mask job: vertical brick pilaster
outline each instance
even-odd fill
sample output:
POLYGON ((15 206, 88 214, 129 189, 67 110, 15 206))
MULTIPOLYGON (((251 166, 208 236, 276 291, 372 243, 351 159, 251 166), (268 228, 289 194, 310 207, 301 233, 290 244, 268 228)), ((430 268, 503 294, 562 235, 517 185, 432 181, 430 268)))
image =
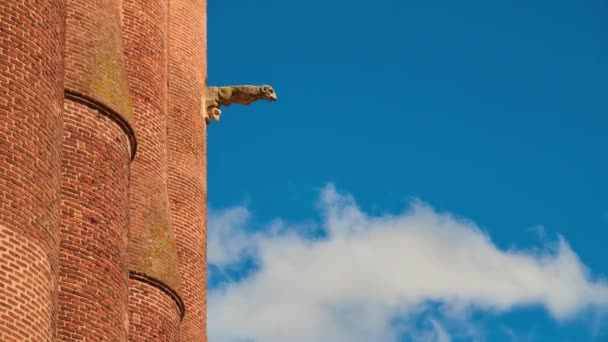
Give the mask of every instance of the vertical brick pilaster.
POLYGON ((65 32, 65 1, 61 0, 34 1, 0 1, 0 341, 52 341, 56 322, 57 252, 59 237, 59 211, 61 124, 64 76, 63 60, 65 32))
POLYGON ((138 133, 138 153, 132 165, 130 195, 131 228, 129 238, 129 268, 132 275, 130 281, 129 314, 129 341, 178 341, 178 328, 183 308, 179 304, 182 300, 175 300, 180 287, 180 281, 175 240, 170 215, 167 188, 167 55, 168 0, 123 0, 122 32, 127 66, 127 71, 135 121, 135 128, 138 133))
POLYGON ((135 139, 131 122, 132 112, 125 69, 120 27, 120 0, 67 0, 65 78, 64 125, 62 151, 61 222, 59 262, 59 283, 57 341, 127 341, 128 319, 128 287, 127 238, 129 223, 129 174, 130 162, 135 152, 135 139))
POLYGON ((207 199, 206 168, 206 126, 201 111, 201 100, 206 81, 206 0, 169 0, 169 77, 168 146, 169 147, 168 188, 173 227, 176 235, 179 267, 182 278, 181 294, 186 307, 186 313, 180 328, 180 342, 195 342, 207 341, 206 326, 206 203, 207 199))
POLYGON ((104 111, 92 103, 82 103, 86 100, 66 95, 64 110, 64 139, 62 153, 62 203, 61 238, 59 280, 59 310, 57 336, 57 341, 127 341, 127 320, 128 276, 126 247, 128 223, 128 182, 131 153, 128 135, 112 118, 112 114, 104 111))

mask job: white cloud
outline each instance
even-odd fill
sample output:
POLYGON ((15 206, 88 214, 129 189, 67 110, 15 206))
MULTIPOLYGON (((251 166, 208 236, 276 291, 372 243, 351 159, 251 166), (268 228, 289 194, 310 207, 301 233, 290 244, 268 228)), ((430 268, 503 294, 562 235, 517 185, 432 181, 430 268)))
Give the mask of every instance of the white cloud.
POLYGON ((436 337, 437 341, 438 342, 450 342, 451 340, 448 334, 440 323, 434 320, 431 321, 433 327, 433 331, 436 337))
POLYGON ((217 214, 210 211, 208 221, 208 248, 208 262, 217 266, 222 267, 235 262, 248 253, 251 253, 254 246, 245 232, 245 228, 250 216, 249 211, 243 207, 234 207, 217 214))
POLYGON ((392 216, 372 217, 360 210, 351 196, 338 193, 331 184, 322 191, 320 205, 325 238, 311 239, 280 221, 274 222, 273 229, 249 234, 246 229, 250 213, 244 208, 235 208, 211 216, 209 223, 209 262, 221 268, 247 257, 252 257, 260 268, 245 278, 209 291, 208 328, 211 341, 254 341, 258 342, 299 341, 394 341, 399 334, 407 334, 419 341, 451 341, 450 334, 439 320, 431 317, 423 332, 413 324, 391 324, 396 317, 411 317, 424 312, 425 304, 431 301, 441 304, 441 316, 457 320, 472 308, 501 312, 525 305, 543 305, 555 319, 564 319, 589 306, 608 306, 608 288, 604 282, 592 280, 584 266, 563 238, 542 250, 499 250, 492 242, 489 236, 471 222, 443 213, 438 213, 422 203, 414 203, 408 212, 392 216))

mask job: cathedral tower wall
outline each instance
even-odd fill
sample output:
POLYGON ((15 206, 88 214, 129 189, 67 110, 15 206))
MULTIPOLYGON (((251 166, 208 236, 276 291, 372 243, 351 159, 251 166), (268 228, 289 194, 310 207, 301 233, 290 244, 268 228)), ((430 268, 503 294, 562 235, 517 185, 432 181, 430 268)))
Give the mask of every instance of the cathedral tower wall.
POLYGON ((65 31, 65 0, 48 0, 44 1, 0 1, 0 341, 52 341, 56 322, 57 254, 59 239, 59 200, 60 178, 61 120, 64 74, 63 60, 65 31))
POLYGON ((129 341, 177 341, 179 324, 184 312, 184 306, 178 294, 180 281, 175 239, 171 224, 167 188, 167 52, 168 0, 123 0, 122 31, 129 84, 135 122, 135 129, 138 133, 138 153, 131 167, 130 201, 131 222, 128 247, 130 276, 129 287, 129 341))
POLYGON ((203 106, 202 100, 206 81, 207 58, 206 53, 206 0, 171 0, 169 11, 169 58, 168 141, 169 154, 168 181, 168 188, 172 223, 176 237, 179 267, 182 278, 181 294, 186 308, 186 313, 180 327, 180 342, 207 341, 206 330, 206 207, 207 195, 206 162, 206 126, 202 110, 203 106))
POLYGON ((120 28, 120 0, 68 0, 66 31, 64 126, 62 150, 61 225, 61 240, 59 258, 59 280, 57 341, 127 341, 128 270, 126 249, 129 220, 129 174, 130 162, 135 153, 136 142, 130 121, 132 113, 125 70, 120 28))

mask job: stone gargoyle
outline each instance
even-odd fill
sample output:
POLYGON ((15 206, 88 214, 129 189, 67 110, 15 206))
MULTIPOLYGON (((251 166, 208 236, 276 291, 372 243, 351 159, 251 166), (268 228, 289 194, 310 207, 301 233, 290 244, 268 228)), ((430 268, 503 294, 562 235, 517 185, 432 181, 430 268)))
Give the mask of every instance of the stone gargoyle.
POLYGON ((277 97, 276 93, 272 87, 268 85, 257 86, 245 85, 241 85, 239 86, 209 87, 206 88, 205 99, 205 119, 208 125, 210 120, 219 121, 221 114, 220 106, 225 106, 226 107, 232 104, 248 105, 251 103, 260 100, 276 101, 277 97))

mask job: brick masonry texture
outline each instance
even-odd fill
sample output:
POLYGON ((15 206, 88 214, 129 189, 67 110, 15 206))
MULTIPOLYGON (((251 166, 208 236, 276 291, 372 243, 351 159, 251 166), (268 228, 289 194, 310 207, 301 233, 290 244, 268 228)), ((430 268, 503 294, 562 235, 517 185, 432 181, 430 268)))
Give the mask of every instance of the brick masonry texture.
MULTIPOLYGON (((131 221, 128 250, 130 270, 155 278, 174 291, 180 290, 180 281, 175 240, 171 224, 167 188, 167 50, 168 2, 164 0, 125 0, 122 9, 122 31, 127 67, 127 72, 133 108, 135 129, 138 133, 138 152, 131 169, 130 202, 131 221)), ((176 341, 179 337, 178 327, 182 314, 173 298, 159 289, 143 283, 137 278, 131 278, 129 284, 129 314, 130 320, 129 341, 176 341)))
POLYGON ((172 224, 175 232, 177 245, 179 268, 182 278, 182 285, 180 293, 186 306, 186 313, 180 328, 180 342, 207 341, 206 330, 206 203, 207 199, 206 168, 206 127, 201 110, 202 106, 201 101, 206 80, 206 0, 171 0, 169 10, 169 58, 168 141, 169 156, 168 185, 172 224))
POLYGON ((129 221, 129 174, 134 138, 127 121, 132 115, 125 70, 120 29, 120 5, 118 0, 67 0, 66 32, 64 124, 62 150, 61 222, 60 233, 58 309, 56 337, 57 341, 127 341, 128 319, 128 283, 127 244, 129 221))
POLYGON ((156 287, 150 285, 139 280, 130 279, 129 290, 129 341, 177 341, 180 319, 180 311, 174 300, 165 293, 156 287))
POLYGON ((128 274, 126 249, 129 217, 128 203, 128 186, 130 149, 127 135, 108 115, 66 98, 64 110, 63 172, 62 176, 61 205, 62 214, 61 227, 58 330, 57 339, 61 341, 127 341, 127 324, 128 274))
POLYGON ((122 1, 116 0, 67 0, 66 48, 65 63, 65 85, 66 89, 82 94, 109 107, 130 122, 132 116, 132 112, 125 69, 120 27, 121 5, 122 1))
POLYGON ((157 278, 170 286, 175 290, 179 290, 180 282, 176 258, 177 256, 174 236, 171 225, 167 189, 167 21, 167 0, 125 0, 123 7, 123 37, 127 66, 127 72, 137 133, 138 147, 137 155, 132 164, 130 191, 131 222, 129 240, 129 257, 130 269, 157 278))
POLYGON ((113 341, 155 341, 206 342, 206 127, 202 110, 206 77, 206 0, 0 0, 0 341, 113 341))
POLYGON ((0 1, 0 341, 52 341, 55 325, 57 270, 57 250, 59 238, 59 205, 61 129, 61 114, 63 102, 63 58, 65 30, 65 2, 61 0, 0 1))

